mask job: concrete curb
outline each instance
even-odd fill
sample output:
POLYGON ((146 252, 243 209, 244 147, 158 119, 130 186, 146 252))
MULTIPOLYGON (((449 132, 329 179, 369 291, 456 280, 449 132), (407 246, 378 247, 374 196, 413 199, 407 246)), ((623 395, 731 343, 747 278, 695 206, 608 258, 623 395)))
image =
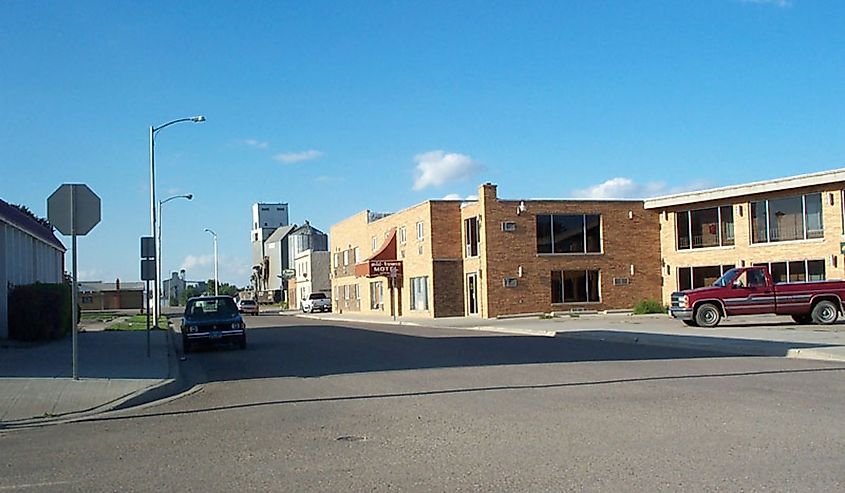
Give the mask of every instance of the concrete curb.
POLYGON ((404 321, 400 319, 395 321, 391 320, 362 320, 349 318, 335 317, 328 317, 310 314, 296 314, 292 316, 303 318, 324 321, 342 322, 351 323, 361 323, 370 324, 389 325, 420 326, 419 323, 404 321))
POLYGON ((39 417, 16 421, 0 423, 0 432, 18 429, 30 428, 81 421, 104 413, 137 407, 181 393, 187 390, 187 385, 180 371, 173 327, 170 323, 167 334, 168 342, 168 378, 157 381, 144 388, 91 408, 81 410, 43 418, 39 417))

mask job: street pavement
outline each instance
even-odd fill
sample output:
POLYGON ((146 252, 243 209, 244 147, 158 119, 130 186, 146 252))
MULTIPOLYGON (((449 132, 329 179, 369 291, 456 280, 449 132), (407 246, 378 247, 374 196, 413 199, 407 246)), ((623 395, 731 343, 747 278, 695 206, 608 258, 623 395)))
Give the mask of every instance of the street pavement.
POLYGON ((76 422, 0 432, 0 491, 715 491, 842 491, 845 484, 845 429, 840 425, 845 401, 845 365, 830 362, 755 356, 746 357, 699 349, 620 343, 560 335, 547 337, 438 328, 315 321, 293 316, 249 316, 249 348, 204 348, 180 363, 183 375, 194 387, 182 397, 135 409, 106 413, 76 422))

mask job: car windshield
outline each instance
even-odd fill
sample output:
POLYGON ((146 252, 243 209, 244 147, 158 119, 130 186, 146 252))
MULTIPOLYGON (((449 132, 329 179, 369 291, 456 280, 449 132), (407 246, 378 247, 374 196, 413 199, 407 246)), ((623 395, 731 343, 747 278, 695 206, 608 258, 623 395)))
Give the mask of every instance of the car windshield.
POLYGON ((718 279, 713 283, 713 286, 720 287, 725 287, 731 284, 731 283, 736 276, 738 269, 734 268, 727 271, 718 279))
POLYGON ((254 305, 255 303, 255 301, 251 300, 241 300, 241 304, 244 305, 254 305))
POLYGON ((231 298, 214 298, 210 299, 203 299, 193 300, 188 303, 185 314, 192 318, 216 318, 231 317, 237 315, 238 311, 236 306, 231 298))
POLYGON ((326 299, 326 297, 325 293, 314 293, 309 296, 309 299, 313 300, 322 299, 326 299))

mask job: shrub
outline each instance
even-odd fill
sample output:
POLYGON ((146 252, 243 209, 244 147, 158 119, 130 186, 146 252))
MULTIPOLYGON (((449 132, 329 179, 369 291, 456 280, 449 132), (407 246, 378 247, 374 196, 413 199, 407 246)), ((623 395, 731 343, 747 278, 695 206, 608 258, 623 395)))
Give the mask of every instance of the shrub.
POLYGON ((662 303, 656 300, 642 300, 636 304, 634 308, 634 314, 638 315, 645 314, 652 314, 665 313, 667 309, 662 303))
POLYGON ((38 283, 30 285, 16 286, 9 292, 8 302, 9 338, 24 341, 33 341, 57 339, 69 333, 72 325, 72 316, 70 310, 71 302, 71 293, 70 286, 66 284, 53 284, 38 283))

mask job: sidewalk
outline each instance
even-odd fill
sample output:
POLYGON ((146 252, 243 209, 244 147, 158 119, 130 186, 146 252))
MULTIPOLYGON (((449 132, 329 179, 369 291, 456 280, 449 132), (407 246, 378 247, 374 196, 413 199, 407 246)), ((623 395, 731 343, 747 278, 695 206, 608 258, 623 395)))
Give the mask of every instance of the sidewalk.
POLYGON ((561 336, 635 344, 702 349, 738 355, 775 356, 845 362, 845 325, 842 321, 831 326, 796 325, 787 317, 768 316, 737 317, 727 320, 714 329, 689 327, 665 315, 638 315, 622 314, 566 316, 544 320, 537 316, 502 319, 488 319, 468 317, 429 318, 413 317, 401 317, 395 322, 390 317, 346 313, 342 314, 329 313, 297 316, 327 321, 407 325, 451 329, 474 330, 550 337, 561 336))
POLYGON ((70 336, 63 339, 42 344, 32 344, 0 340, 0 407, 0 427, 37 423, 41 421, 73 416, 151 401, 171 393, 177 384, 178 367, 167 330, 150 332, 151 357, 146 356, 146 331, 98 331, 80 333, 78 338, 79 358, 79 381, 72 380, 72 340, 70 336))

